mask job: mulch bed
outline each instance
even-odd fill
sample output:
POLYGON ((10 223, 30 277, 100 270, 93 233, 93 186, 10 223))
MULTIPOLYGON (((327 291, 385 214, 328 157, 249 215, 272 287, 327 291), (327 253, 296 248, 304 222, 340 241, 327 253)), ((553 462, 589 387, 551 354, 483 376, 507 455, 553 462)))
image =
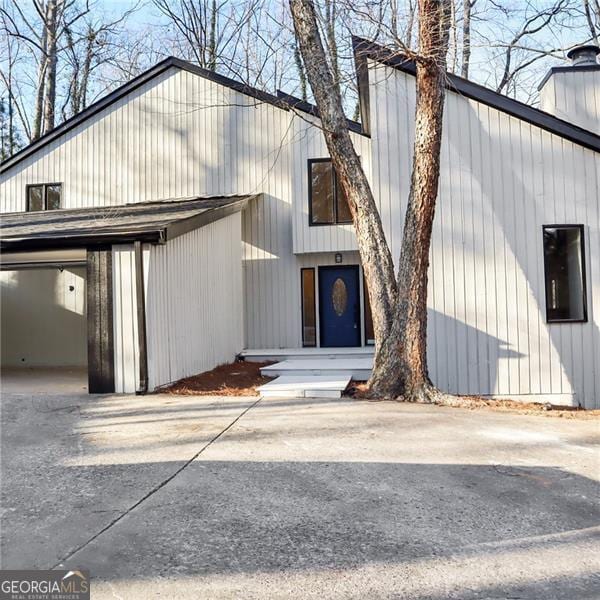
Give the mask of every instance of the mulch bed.
MULTIPOLYGON (((538 403, 529 403, 506 399, 492 399, 479 396, 449 396, 447 402, 441 402, 440 405, 474 410, 483 409, 488 409, 496 411, 508 411, 523 414, 533 414, 563 418, 598 419, 600 415, 600 410, 586 410, 580 407, 562 406, 538 403)), ((346 390, 345 395, 357 400, 376 401, 368 396, 366 388, 366 382, 353 381, 346 390)))
POLYGON ((258 395, 256 388, 272 380, 272 378, 264 377, 260 374, 260 368, 274 363, 268 362, 237 361, 233 363, 221 365, 210 371, 182 379, 158 390, 162 393, 177 395, 215 395, 238 396, 254 396, 258 395))

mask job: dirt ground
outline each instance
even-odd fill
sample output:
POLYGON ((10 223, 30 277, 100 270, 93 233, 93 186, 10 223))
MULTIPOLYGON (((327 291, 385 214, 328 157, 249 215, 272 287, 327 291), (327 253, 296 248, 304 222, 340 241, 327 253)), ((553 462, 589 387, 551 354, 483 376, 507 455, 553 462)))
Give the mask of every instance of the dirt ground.
MULTIPOLYGON (((480 396, 450 396, 447 402, 439 403, 447 406, 472 410, 490 409, 496 411, 508 411, 521 414, 538 414, 546 416, 562 418, 595 419, 600 418, 600 410, 586 410, 580 407, 562 406, 538 403, 529 403, 507 399, 493 399, 480 396)), ((346 391, 348 397, 360 400, 373 401, 366 395, 366 382, 357 382, 350 383, 346 391)))
POLYGON ((267 362, 257 362, 237 361, 233 363, 221 365, 210 371, 189 377, 176 382, 159 390, 162 393, 178 395, 213 395, 236 396, 258 396, 256 388, 269 382, 273 378, 263 377, 260 373, 260 368, 273 363, 267 362))

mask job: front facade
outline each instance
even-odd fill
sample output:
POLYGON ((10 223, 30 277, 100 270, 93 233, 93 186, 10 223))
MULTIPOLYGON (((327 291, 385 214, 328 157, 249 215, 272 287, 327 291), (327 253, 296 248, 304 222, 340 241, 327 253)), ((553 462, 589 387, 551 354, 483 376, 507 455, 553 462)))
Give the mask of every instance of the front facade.
MULTIPOLYGON (((368 303, 354 232, 342 192, 335 179, 318 119, 311 107, 283 95, 276 98, 171 58, 5 163, 0 171, 0 208, 4 213, 43 208, 82 209, 170 199, 259 195, 242 210, 164 244, 140 243, 143 277, 139 280, 132 243, 112 245, 112 317, 115 391, 133 391, 141 387, 139 324, 146 330, 147 388, 153 388, 232 359, 241 349, 364 346, 372 342, 368 303), (135 299, 141 280, 145 295, 144 312, 140 314, 135 299)), ((576 127, 539 111, 519 115, 512 104, 451 88, 447 95, 440 192, 432 252, 429 297, 429 349, 431 378, 449 392, 509 396, 594 407, 600 399, 600 239, 599 235, 600 139, 595 131, 576 127), (571 265, 567 299, 561 297, 561 262, 571 265)), ((363 126, 351 123, 351 135, 373 189, 393 255, 397 258, 410 179, 415 93, 411 71, 386 59, 384 49, 363 45, 358 66, 363 126)), ((6 282, 19 271, 5 267, 2 293, 17 307, 19 294, 32 294, 6 282)))

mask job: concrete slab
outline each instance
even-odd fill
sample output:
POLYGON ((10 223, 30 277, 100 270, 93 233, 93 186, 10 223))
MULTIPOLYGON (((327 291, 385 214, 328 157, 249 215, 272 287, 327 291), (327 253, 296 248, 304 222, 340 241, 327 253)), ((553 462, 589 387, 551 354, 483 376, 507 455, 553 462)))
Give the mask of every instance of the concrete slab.
POLYGON ((315 347, 294 348, 272 349, 247 349, 241 352, 240 356, 246 360, 258 362, 263 361, 300 360, 306 360, 340 358, 359 358, 372 357, 374 354, 374 346, 364 346, 360 347, 321 348, 315 347))
POLYGON ((0 375, 0 394, 35 394, 58 395, 79 394, 86 393, 88 389, 87 367, 55 367, 51 368, 19 367, 17 368, 2 368, 0 375))
POLYGON ((361 358, 343 358, 338 357, 329 359, 323 358, 316 359, 286 360, 261 368, 261 374, 272 377, 279 376, 326 376, 330 377, 335 376, 343 376, 347 373, 350 373, 352 378, 359 380, 368 380, 372 369, 373 361, 373 357, 361 358))
POLYGON ((260 400, 159 396, 68 399, 2 397, 2 567, 51 566, 58 562, 91 569, 93 599, 202 598, 393 598, 416 600, 506 598, 567 600, 600 597, 599 521, 600 429, 598 422, 424 406, 332 400, 260 400))
POLYGON ((331 376, 281 376, 256 389, 262 397, 289 398, 340 398, 347 387, 351 380, 351 374, 347 373, 344 375, 335 377, 331 376))

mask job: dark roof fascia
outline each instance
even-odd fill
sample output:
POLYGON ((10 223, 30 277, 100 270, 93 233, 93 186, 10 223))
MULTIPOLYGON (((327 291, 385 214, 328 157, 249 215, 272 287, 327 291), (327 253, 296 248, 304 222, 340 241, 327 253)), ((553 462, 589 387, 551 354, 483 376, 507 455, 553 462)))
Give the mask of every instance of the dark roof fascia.
MULTIPOLYGON (((14 166, 41 148, 82 123, 99 112, 106 109, 120 99, 172 67, 186 71, 254 98, 261 102, 271 104, 284 110, 296 109, 318 117, 318 111, 313 105, 306 103, 286 94, 281 97, 276 96, 222 75, 208 70, 176 57, 169 57, 115 90, 31 143, 0 164, 0 174, 14 166)), ((357 133, 363 133, 360 123, 348 120, 349 128, 357 133)))
MULTIPOLYGON (((36 236, 16 238, 0 238, 0 252, 8 252, 81 248, 89 248, 103 245, 131 243, 138 241, 151 244, 164 244, 168 241, 194 230, 231 215, 244 209, 250 200, 258 198, 260 194, 249 196, 244 196, 235 201, 220 207, 215 207, 170 223, 144 226, 137 228, 117 228, 103 232, 79 231, 75 230, 71 233, 62 231, 57 232, 55 236, 40 235, 36 236)), ((79 212, 83 212, 87 209, 75 209, 79 212)))
MULTIPOLYGON (((285 103, 288 108, 298 110, 310 114, 320 119, 320 114, 318 109, 315 105, 279 90, 277 90, 277 96, 279 100, 285 103)), ((350 119, 346 119, 348 128, 355 133, 367 136, 369 135, 363 130, 361 123, 354 121, 350 119)))
POLYGON ((135 241, 140 241, 153 244, 164 243, 164 228, 151 230, 147 229, 99 232, 93 234, 77 232, 72 234, 66 233, 51 237, 45 236, 41 237, 26 237, 14 239, 0 239, 0 252, 9 252, 41 250, 49 250, 79 248, 90 248, 105 245, 131 243, 135 241))
POLYGON ((220 207, 209 209, 203 212, 174 222, 167 225, 164 231, 164 243, 184 234, 200 228, 245 209, 250 200, 260 197, 260 193, 252 196, 243 197, 236 201, 220 207))
POLYGON ((556 73, 575 72, 583 72, 600 71, 600 64, 596 65, 581 65, 559 66, 551 67, 546 74, 538 86, 537 90, 540 91, 544 86, 551 76, 556 73))
MULTIPOLYGON (((455 75, 447 73, 447 89, 525 121, 577 144, 600 153, 600 136, 540 110, 496 92, 490 89, 455 75)), ((363 39, 354 37, 353 42, 356 61, 366 61, 368 58, 412 75, 416 75, 416 66, 414 62, 389 49, 363 39)))

